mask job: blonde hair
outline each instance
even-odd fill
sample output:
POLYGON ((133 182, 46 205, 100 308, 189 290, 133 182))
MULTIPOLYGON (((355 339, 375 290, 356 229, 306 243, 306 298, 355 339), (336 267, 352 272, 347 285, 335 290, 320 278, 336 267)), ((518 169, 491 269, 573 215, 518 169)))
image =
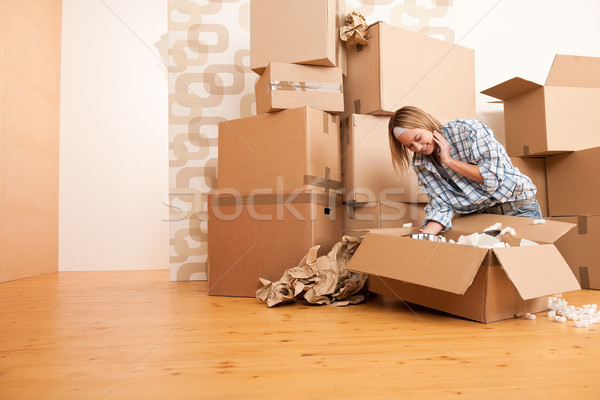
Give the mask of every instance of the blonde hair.
POLYGON ((442 125, 437 119, 419 108, 412 106, 406 106, 397 110, 390 119, 388 127, 389 137, 389 141, 393 164, 395 171, 399 174, 408 169, 411 161, 411 152, 401 143, 396 138, 393 132, 394 127, 399 127, 407 129, 414 128, 420 128, 432 131, 442 132, 442 125))

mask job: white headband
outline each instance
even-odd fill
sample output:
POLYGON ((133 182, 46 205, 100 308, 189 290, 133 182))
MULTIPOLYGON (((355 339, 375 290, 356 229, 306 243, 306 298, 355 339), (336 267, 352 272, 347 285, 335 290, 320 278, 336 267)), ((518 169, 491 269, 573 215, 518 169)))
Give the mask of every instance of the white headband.
POLYGON ((401 135, 405 132, 411 128, 404 128, 397 126, 393 128, 393 133, 396 139, 398 139, 400 135, 401 135))

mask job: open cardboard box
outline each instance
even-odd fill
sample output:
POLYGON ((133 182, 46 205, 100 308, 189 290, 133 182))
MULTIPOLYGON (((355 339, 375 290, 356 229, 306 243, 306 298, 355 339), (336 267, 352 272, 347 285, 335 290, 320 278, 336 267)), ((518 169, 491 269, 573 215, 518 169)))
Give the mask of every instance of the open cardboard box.
POLYGON ((480 232, 497 222, 515 229, 517 237, 505 237, 512 247, 488 249, 462 245, 413 239, 402 235, 418 232, 418 228, 374 229, 368 232, 347 266, 351 270, 370 274, 369 287, 371 291, 474 320, 487 323, 510 318, 529 312, 533 313, 545 310, 548 304, 547 296, 567 291, 578 290, 580 286, 571 270, 553 243, 576 225, 554 221, 533 225, 533 219, 487 214, 475 214, 462 217, 453 222, 454 229, 442 235, 449 239, 457 240, 459 236, 480 232), (537 242, 538 246, 518 246, 521 237, 537 242))
POLYGON ((506 148, 509 156, 544 156, 600 146, 600 137, 594 129, 590 129, 588 121, 591 115, 595 115, 600 107, 600 57, 589 57, 562 55, 556 55, 544 86, 518 77, 513 78, 481 92, 504 101, 504 109, 506 148), (576 140, 573 136, 576 131, 576 140))

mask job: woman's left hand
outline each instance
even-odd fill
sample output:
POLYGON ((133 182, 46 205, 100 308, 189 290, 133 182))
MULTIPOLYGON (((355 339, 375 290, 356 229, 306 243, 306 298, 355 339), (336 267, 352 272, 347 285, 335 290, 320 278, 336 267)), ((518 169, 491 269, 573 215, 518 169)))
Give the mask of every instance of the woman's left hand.
POLYGON ((440 158, 441 162, 446 163, 452 159, 450 155, 450 143, 446 140, 444 136, 436 131, 433 131, 433 138, 439 147, 440 151, 440 158))

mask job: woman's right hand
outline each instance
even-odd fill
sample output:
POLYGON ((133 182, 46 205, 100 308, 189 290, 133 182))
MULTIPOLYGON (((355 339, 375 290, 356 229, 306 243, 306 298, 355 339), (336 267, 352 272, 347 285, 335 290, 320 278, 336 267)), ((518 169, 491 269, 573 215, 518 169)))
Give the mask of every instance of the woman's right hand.
POLYGON ((429 233, 437 235, 442 230, 444 226, 438 222, 436 221, 430 220, 425 226, 425 227, 420 229, 420 233, 429 233))

